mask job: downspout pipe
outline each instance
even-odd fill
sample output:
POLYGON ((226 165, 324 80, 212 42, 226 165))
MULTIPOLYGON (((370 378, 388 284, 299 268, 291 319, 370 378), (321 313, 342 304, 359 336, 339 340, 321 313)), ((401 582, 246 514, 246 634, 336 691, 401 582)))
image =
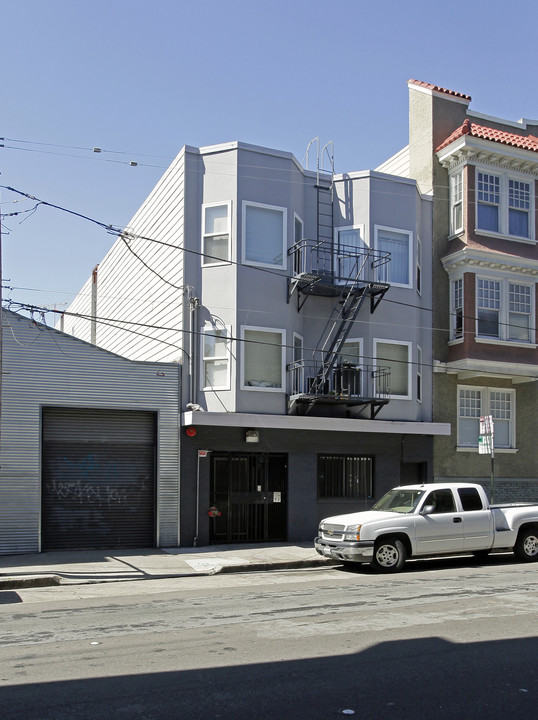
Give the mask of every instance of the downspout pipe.
POLYGON ((190 381, 189 402, 196 403, 197 374, 198 360, 198 356, 197 349, 198 345, 197 341, 198 335, 198 310, 200 306, 199 298, 192 296, 189 300, 189 326, 189 371, 190 381))

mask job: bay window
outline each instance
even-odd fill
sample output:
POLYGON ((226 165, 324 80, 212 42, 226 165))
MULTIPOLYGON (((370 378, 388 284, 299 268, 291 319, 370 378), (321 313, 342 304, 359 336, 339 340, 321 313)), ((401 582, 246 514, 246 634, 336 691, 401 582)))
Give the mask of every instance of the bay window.
POLYGON ((204 205, 202 212, 202 245, 203 265, 210 265, 230 261, 230 221, 231 215, 229 202, 218 204, 204 205))
POLYGON ((477 335, 484 337, 488 337, 499 338, 499 322, 500 304, 501 300, 500 295, 500 282, 492 280, 477 278, 477 335))
POLYGON ((348 226, 335 229, 335 255, 334 260, 336 281, 341 284, 346 284, 353 280, 355 280, 360 270, 360 280, 371 280, 368 265, 363 265, 364 255, 368 250, 365 240, 365 234, 364 225, 357 225, 355 226, 348 226))
POLYGON ((404 342, 374 339, 374 345, 375 361, 376 367, 387 367, 390 371, 390 397, 396 399, 411 399, 411 365, 410 361, 411 343, 404 342))
POLYGON ((500 193, 500 177, 479 171, 477 174, 477 228, 488 231, 499 232, 499 215, 500 193))
POLYGON ((486 172, 477 169, 476 176, 476 230, 481 231, 496 233, 516 239, 534 239, 533 210, 534 182, 529 179, 525 179, 506 173, 494 173, 486 172))
POLYGON ((388 282, 392 284, 407 287, 411 287, 412 280, 411 279, 412 272, 411 267, 413 244, 412 240, 413 236, 413 232, 379 226, 375 226, 375 249, 380 252, 386 252, 390 253, 390 261, 388 264, 388 282))
POLYGON ((529 238, 530 189, 530 183, 509 179, 509 234, 525 238, 529 238))
POLYGON ((247 327, 242 330, 243 348, 243 366, 242 389, 273 390, 283 391, 284 387, 284 362, 285 334, 283 330, 247 327))
POLYGON ((203 390, 217 390, 230 389, 230 370, 229 357, 230 353, 229 346, 229 331, 225 328, 214 328, 213 326, 204 328, 202 339, 203 348, 202 353, 202 379, 201 384, 203 390))
POLYGON ((493 338, 505 341, 525 343, 534 342, 532 332, 534 325, 533 311, 534 297, 534 289, 533 285, 517 282, 513 282, 506 278, 500 279, 493 279, 477 277, 476 281, 477 295, 477 336, 483 338, 493 338))
POLYGON ((416 369, 417 397, 417 402, 422 403, 422 390, 423 386, 422 379, 422 366, 423 362, 422 355, 422 350, 420 346, 417 346, 417 365, 416 369))
POLYGON ((452 282, 451 290, 452 292, 452 306, 451 329, 451 335, 452 339, 459 339, 463 337, 463 278, 458 278, 452 282))
POLYGON ((286 208, 279 207, 250 202, 243 202, 243 263, 284 269, 287 248, 286 243, 287 212, 286 208))
POLYGON ((450 233, 451 235, 455 234, 463 229, 463 174, 461 170, 450 177, 450 203, 451 207, 450 224, 450 233))
POLYGON ((514 283, 508 283, 509 299, 508 330, 508 339, 529 342, 531 339, 530 335, 531 331, 531 287, 527 285, 523 285, 514 283))

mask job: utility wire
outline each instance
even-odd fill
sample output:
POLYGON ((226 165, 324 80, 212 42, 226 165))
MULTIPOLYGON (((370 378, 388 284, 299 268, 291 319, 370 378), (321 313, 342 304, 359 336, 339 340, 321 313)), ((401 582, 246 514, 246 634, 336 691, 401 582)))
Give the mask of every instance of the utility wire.
MULTIPOLYGON (((220 334, 182 328, 176 328, 111 318, 96 317, 81 313, 68 312, 19 303, 12 302, 11 305, 16 305, 22 310, 32 313, 41 314, 51 312, 57 315, 65 315, 89 322, 94 321, 109 327, 141 336, 154 342, 161 343, 182 351, 188 356, 187 352, 180 345, 160 339, 150 334, 124 326, 128 325, 155 330, 180 333, 201 338, 211 337, 222 341, 224 337, 220 334)), ((439 366, 434 363, 417 362, 410 359, 404 360, 383 357, 379 355, 373 356, 361 354, 361 364, 365 361, 374 363, 385 362, 396 363, 407 366, 417 366, 423 368, 435 369, 439 366)), ((244 345, 252 344, 292 351, 296 349, 293 344, 281 343, 275 343, 259 340, 252 340, 227 334, 225 340, 229 342, 236 342, 244 345)), ((306 346, 302 348, 303 351, 312 352, 314 358, 316 353, 320 353, 320 349, 306 346)), ((496 370, 495 375, 501 377, 513 378, 513 374, 496 370)), ((344 351, 341 355, 347 355, 344 351)))
MULTIPOLYGON (((192 254, 199 257, 203 257, 222 261, 222 259, 200 251, 180 246, 127 230, 123 230, 119 228, 66 208, 37 198, 27 193, 8 186, 0 185, 0 188, 19 194, 36 202, 36 207, 40 205, 47 206, 74 215, 97 225, 107 230, 111 234, 118 236, 122 239, 128 249, 146 268, 164 282, 177 290, 183 290, 185 286, 177 286, 167 280, 155 270, 148 265, 134 250, 126 240, 142 240, 166 247, 192 254)), ((247 268, 286 279, 285 271, 248 265, 228 259, 227 264, 239 267, 247 268)), ((383 301, 404 307, 408 307, 418 311, 439 312, 439 310, 385 298, 383 301)), ((446 332, 450 329, 431 327, 432 331, 446 332)), ((462 316, 466 319, 478 321, 478 316, 462 316)), ((511 324, 499 321, 499 326, 508 326, 511 324)), ((457 313, 449 312, 449 316, 455 317, 457 313)), ((535 331, 537 328, 529 328, 529 331, 535 331)))

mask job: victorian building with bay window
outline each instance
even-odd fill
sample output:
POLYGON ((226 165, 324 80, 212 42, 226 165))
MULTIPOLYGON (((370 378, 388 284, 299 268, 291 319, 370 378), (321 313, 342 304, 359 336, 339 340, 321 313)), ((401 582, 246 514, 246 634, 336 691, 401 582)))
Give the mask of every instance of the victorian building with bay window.
POLYGON ((432 247, 432 198, 422 193, 414 179, 377 170, 335 174, 331 142, 322 148, 317 140, 310 144, 304 167, 289 153, 237 142, 202 148, 184 147, 65 313, 62 329, 130 359, 174 361, 181 365, 180 544, 312 540, 320 517, 368 507, 388 489, 399 482, 433 480, 433 438, 451 432, 448 423, 432 423, 432 247))
POLYGON ((410 110, 409 176, 416 178, 423 193, 433 196, 433 309, 434 419, 452 424, 452 435, 434 440, 434 474, 437 480, 482 480, 489 491, 493 479, 496 500, 538 499, 538 458, 534 433, 538 419, 538 351, 536 326, 538 262, 537 235, 538 121, 501 119, 470 111, 470 96, 414 80, 409 82, 410 110), (482 417, 492 416, 494 433, 493 456, 479 453, 482 417))

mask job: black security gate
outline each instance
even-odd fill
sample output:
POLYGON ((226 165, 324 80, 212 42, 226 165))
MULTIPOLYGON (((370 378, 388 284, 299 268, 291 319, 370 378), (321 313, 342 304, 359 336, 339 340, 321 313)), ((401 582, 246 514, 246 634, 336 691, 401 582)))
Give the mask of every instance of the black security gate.
POLYGON ((42 550, 154 547, 155 543, 155 414, 148 412, 95 410, 64 408, 44 408, 43 413, 42 489, 42 550))
POLYGON ((212 457, 212 466, 210 495, 211 503, 221 514, 210 519, 210 543, 216 543, 282 541, 286 539, 287 497, 287 456, 278 454, 249 453, 245 454, 213 452, 212 457))

